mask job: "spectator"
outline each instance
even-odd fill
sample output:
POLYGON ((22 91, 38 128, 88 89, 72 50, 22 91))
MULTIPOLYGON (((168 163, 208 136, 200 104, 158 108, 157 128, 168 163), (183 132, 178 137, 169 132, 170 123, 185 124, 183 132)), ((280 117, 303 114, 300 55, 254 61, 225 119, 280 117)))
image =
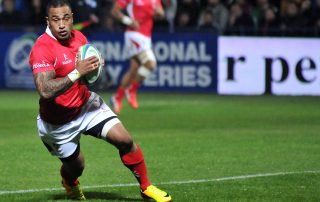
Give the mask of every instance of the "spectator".
POLYGON ((192 18, 190 14, 186 11, 181 11, 177 14, 176 18, 176 22, 175 31, 181 32, 185 32, 190 31, 194 28, 194 26, 192 22, 192 18))
POLYGON ((263 15, 262 15, 258 24, 258 30, 259 35, 266 36, 275 36, 280 35, 279 28, 279 18, 276 9, 269 7, 264 10, 263 15))
POLYGON ((253 0, 234 0, 234 3, 238 3, 241 7, 244 13, 250 15, 251 15, 253 3, 251 1, 253 0))
MULTIPOLYGON (((273 35, 278 33, 269 33, 276 28, 277 20, 279 24, 279 34, 290 36, 317 36, 314 31, 317 27, 318 19, 320 19, 320 0, 218 0, 161 0, 162 4, 165 9, 165 19, 160 21, 155 21, 154 28, 156 32, 163 31, 167 32, 182 31, 194 31, 196 27, 199 31, 213 28, 218 30, 218 34, 234 34, 241 35, 252 34, 273 35), (213 26, 207 24, 210 18, 214 19, 213 26), (276 14, 276 21, 271 20, 274 11, 276 14), (241 15, 237 16, 233 11, 240 10, 241 15), (208 8, 212 11, 213 16, 206 12, 208 8), (250 25, 252 20, 255 26, 250 25), (206 22, 203 21, 206 16, 206 22)), ((70 1, 75 12, 74 21, 74 29, 82 30, 85 34, 89 34, 92 29, 101 29, 105 31, 122 31, 124 27, 120 26, 111 19, 109 15, 110 10, 115 0, 73 0, 70 1)), ((44 6, 48 0, 0 0, 0 25, 4 26, 19 27, 22 25, 29 25, 25 28, 31 28, 31 31, 35 31, 36 26, 42 25, 46 8, 44 6)))
POLYGON ((39 26, 45 24, 45 15, 46 17, 45 7, 46 3, 43 4, 43 1, 39 0, 32 0, 27 2, 28 11, 27 18, 27 24, 30 25, 39 26))
MULTIPOLYGON (((265 17, 266 10, 270 8, 271 6, 269 2, 269 0, 256 0, 255 5, 252 10, 251 14, 255 23, 255 25, 258 25, 261 21, 262 18, 266 18, 265 17)), ((270 14, 270 11, 269 12, 270 14)))
POLYGON ((193 27, 193 28, 197 26, 199 14, 200 7, 199 3, 195 0, 181 0, 178 5, 177 12, 175 19, 175 25, 180 28, 179 29, 183 28, 183 30, 186 26, 189 27, 193 27), (187 23, 185 26, 184 24, 187 22, 187 23))
MULTIPOLYGON (((31 9, 26 9, 30 1, 31 0, 14 0, 15 2, 15 9, 19 12, 20 12, 23 17, 26 17, 28 13, 30 10, 31 9)), ((0 1, 1 3, 1 0, 0 1)))
POLYGON ((254 24, 253 20, 251 16, 245 12, 239 3, 235 2, 236 3, 231 4, 230 9, 230 13, 228 21, 227 34, 230 35, 251 35, 255 33, 254 24))
POLYGON ((212 12, 213 18, 212 26, 221 34, 224 33, 226 26, 227 26, 228 18, 229 13, 227 9, 220 1, 221 0, 207 0, 206 4, 207 3, 201 12, 199 19, 199 23, 198 21, 199 26, 201 26, 206 23, 202 22, 205 20, 204 17, 209 18, 210 13, 207 13, 208 10, 212 12))
POLYGON ((165 5, 164 3, 165 11, 165 15, 167 20, 169 24, 169 31, 172 32, 174 31, 174 19, 176 15, 177 9, 177 0, 165 0, 165 5))
POLYGON ((317 37, 318 36, 320 35, 320 17, 318 16, 315 20, 313 28, 314 28, 314 33, 317 37))
POLYGON ((198 31, 203 32, 213 32, 217 34, 218 34, 219 30, 217 23, 215 21, 214 15, 210 9, 207 9, 202 12, 202 18, 203 18, 200 23, 198 27, 198 31))
POLYGON ((306 36, 310 36, 312 33, 312 28, 311 28, 313 24, 313 14, 311 2, 310 0, 302 0, 300 4, 300 16, 302 21, 304 33, 301 33, 306 36))
POLYGON ((313 35, 318 36, 320 36, 320 0, 317 0, 313 3, 315 3, 315 6, 313 8, 312 23, 313 35))
POLYGON ((15 7, 15 0, 3 0, 3 9, 1 13, 0 14, 0 25, 12 26, 23 25, 24 23, 22 15, 15 7))
POLYGON ((283 14, 281 18, 281 24, 280 24, 283 35, 288 36, 301 36, 301 30, 303 27, 303 22, 299 13, 299 8, 297 3, 296 2, 288 1, 287 2, 284 6, 283 14))

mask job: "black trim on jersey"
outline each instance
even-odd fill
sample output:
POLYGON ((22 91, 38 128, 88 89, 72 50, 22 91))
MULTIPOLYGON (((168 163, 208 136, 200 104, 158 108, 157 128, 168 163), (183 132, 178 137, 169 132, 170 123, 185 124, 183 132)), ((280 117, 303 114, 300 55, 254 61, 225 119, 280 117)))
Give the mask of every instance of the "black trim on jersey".
POLYGON ((89 135, 93 136, 97 138, 101 138, 101 136, 102 130, 105 124, 106 123, 115 118, 117 118, 117 116, 112 116, 102 121, 93 127, 83 133, 83 134, 88 135, 89 135))

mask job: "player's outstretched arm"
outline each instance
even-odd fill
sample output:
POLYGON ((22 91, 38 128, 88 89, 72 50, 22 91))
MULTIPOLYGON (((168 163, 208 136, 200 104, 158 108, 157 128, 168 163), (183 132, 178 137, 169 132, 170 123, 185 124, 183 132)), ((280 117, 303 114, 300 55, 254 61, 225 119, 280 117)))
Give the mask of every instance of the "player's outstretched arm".
POLYGON ((35 84, 38 91, 41 97, 47 99, 51 99, 59 95, 69 88, 73 83, 69 78, 67 75, 66 77, 59 79, 57 79, 54 71, 44 71, 46 72, 41 72, 34 75, 35 84))
POLYGON ((161 19, 165 17, 165 13, 161 3, 161 1, 157 1, 154 8, 154 18, 157 19, 161 19))
POLYGON ((115 2, 111 10, 111 13, 113 17, 117 20, 121 22, 125 25, 131 27, 133 29, 138 29, 140 27, 139 22, 134 19, 133 19, 128 16, 123 14, 121 7, 119 6, 117 2, 115 2))
POLYGON ((81 61, 77 61, 76 68, 76 69, 63 78, 56 78, 56 75, 54 71, 47 71, 38 73, 34 75, 35 84, 40 96, 46 99, 51 99, 61 94, 72 86, 75 81, 79 79, 82 75, 85 75, 92 71, 93 71, 99 67, 99 59, 94 56, 93 56, 81 61))

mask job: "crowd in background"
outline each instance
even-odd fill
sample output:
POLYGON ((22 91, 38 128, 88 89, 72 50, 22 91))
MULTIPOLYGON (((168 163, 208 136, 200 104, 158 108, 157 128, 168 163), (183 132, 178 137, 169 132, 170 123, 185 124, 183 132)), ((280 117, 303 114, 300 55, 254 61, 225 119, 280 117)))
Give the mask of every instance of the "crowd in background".
MULTIPOLYGON (((155 22, 154 31, 161 32, 210 32, 221 35, 248 35, 271 36, 320 36, 320 0, 161 0, 166 12, 165 19, 155 22)), ((0 0, 0 27, 4 29, 22 27, 31 29, 35 29, 45 25, 45 7, 47 0, 0 0)), ((123 31, 124 27, 113 19, 109 12, 115 0, 71 0, 74 13, 74 22, 78 29, 91 30, 101 30, 111 32, 116 32, 123 31)))

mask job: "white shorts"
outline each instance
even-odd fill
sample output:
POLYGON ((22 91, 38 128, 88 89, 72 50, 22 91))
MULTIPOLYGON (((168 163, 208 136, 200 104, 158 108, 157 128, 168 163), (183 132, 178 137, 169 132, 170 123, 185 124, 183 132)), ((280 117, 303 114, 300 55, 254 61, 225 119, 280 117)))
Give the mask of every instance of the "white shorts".
POLYGON ((38 115, 37 122, 38 132, 41 139, 46 145, 48 147, 49 145, 51 154, 60 158, 64 158, 68 157, 73 154, 77 147, 79 143, 81 134, 103 121, 109 119, 105 124, 106 128, 110 129, 112 127, 120 121, 114 113, 105 103, 100 96, 93 92, 92 91, 90 96, 87 102, 82 108, 81 112, 75 119, 68 123, 63 125, 53 125, 45 122, 38 115))
POLYGON ((127 31, 126 33, 125 31, 124 37, 125 43, 126 53, 129 58, 138 54, 142 52, 142 51, 151 50, 152 42, 151 43, 151 38, 146 36, 142 34, 137 32, 127 31))

